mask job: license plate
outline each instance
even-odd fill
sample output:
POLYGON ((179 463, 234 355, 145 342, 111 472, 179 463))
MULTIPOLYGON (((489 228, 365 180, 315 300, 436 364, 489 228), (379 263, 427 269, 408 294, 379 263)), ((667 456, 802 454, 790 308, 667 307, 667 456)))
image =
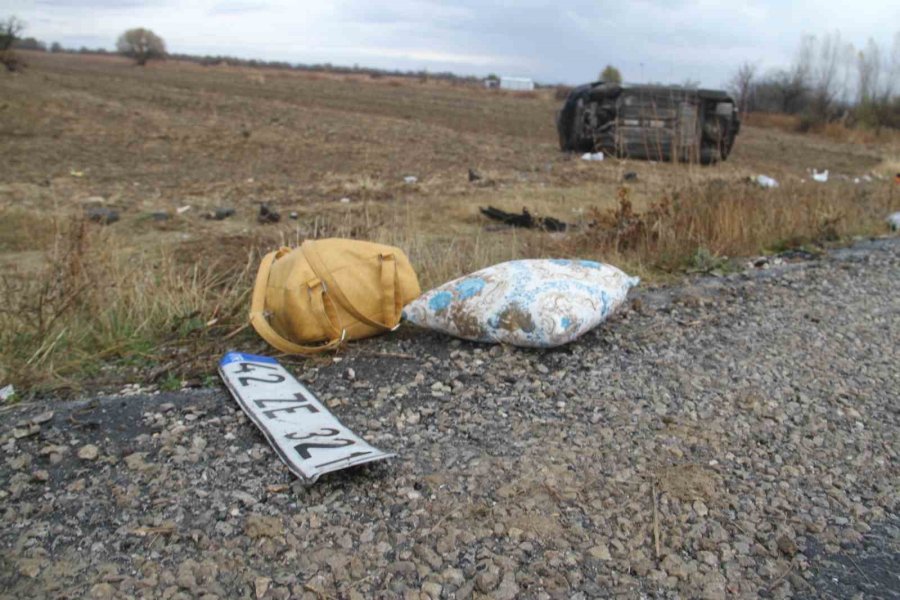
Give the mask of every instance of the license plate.
POLYGON ((300 478, 309 483, 315 482, 322 474, 395 456, 391 453, 386 453, 370 445, 345 426, 303 385, 273 358, 233 352, 220 359, 219 373, 239 405, 262 432, 287 467, 300 478))

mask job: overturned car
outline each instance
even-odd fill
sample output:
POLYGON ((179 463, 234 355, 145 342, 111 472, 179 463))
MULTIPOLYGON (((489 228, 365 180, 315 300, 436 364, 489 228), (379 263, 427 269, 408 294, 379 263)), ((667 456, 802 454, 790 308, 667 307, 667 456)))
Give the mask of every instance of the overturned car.
POLYGON ((727 159, 740 127, 738 111, 733 98, 725 91, 654 85, 622 85, 604 82, 596 82, 577 87, 570 92, 557 116, 557 126, 561 149, 565 151, 592 152, 597 150, 621 157, 666 161, 698 162, 707 164, 727 159))

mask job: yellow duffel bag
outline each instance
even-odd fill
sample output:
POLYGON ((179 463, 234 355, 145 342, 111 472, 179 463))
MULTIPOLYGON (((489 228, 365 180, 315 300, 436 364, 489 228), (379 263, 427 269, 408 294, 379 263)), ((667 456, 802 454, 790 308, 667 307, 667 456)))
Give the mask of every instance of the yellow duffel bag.
POLYGON ((337 347, 344 341, 374 336, 397 328, 403 306, 419 296, 421 292, 416 275, 404 252, 395 247, 362 241, 333 238, 304 242, 299 249, 282 248, 265 256, 260 264, 251 301, 250 322, 259 335, 277 349, 290 354, 313 354, 337 347))

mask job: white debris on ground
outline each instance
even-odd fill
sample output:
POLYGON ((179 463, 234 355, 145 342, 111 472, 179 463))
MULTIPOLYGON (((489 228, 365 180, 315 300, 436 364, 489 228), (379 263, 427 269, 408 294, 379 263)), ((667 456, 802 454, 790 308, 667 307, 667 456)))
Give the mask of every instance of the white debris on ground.
POLYGON ((886 220, 890 226, 892 231, 896 231, 900 230, 900 212, 896 212, 889 215, 886 220))
POLYGON ((591 161, 604 161, 604 154, 601 152, 592 153, 588 152, 589 153, 584 153, 581 157, 582 160, 591 161))
POLYGON ((774 266, 779 266, 785 263, 781 257, 760 256, 751 260, 746 263, 746 268, 751 269, 767 269, 774 266))
POLYGON ((10 384, 0 388, 0 402, 5 402, 12 398, 15 394, 14 385, 10 384))
POLYGON ((761 174, 752 179, 752 180, 761 187, 766 188, 775 188, 779 187, 778 181, 771 177, 761 174))
POLYGON ((829 175, 829 170, 827 169, 819 173, 816 169, 812 169, 812 176, 811 174, 813 180, 818 182, 825 183, 828 181, 829 175))
POLYGON ((160 393, 159 392, 155 385, 143 385, 140 383, 134 383, 130 384, 127 384, 118 392, 118 396, 131 396, 160 393))
POLYGON ((405 176, 404 179, 404 183, 409 184, 414 184, 418 182, 418 178, 415 176, 409 175, 411 176, 405 176))

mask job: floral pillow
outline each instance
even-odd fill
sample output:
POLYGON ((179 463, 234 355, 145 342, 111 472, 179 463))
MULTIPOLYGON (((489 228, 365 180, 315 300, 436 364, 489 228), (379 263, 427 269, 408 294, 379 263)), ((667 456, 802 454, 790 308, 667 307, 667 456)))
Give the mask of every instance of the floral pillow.
POLYGON ((602 263, 584 260, 542 259, 511 261, 492 266, 445 284, 424 294, 404 308, 404 318, 413 324, 443 332, 466 340, 542 348, 559 346, 572 341, 599 324, 625 300, 628 290, 639 283, 639 278, 629 276, 616 268, 602 263))

